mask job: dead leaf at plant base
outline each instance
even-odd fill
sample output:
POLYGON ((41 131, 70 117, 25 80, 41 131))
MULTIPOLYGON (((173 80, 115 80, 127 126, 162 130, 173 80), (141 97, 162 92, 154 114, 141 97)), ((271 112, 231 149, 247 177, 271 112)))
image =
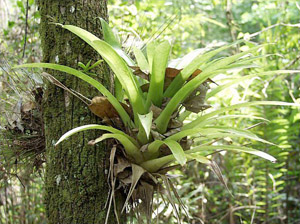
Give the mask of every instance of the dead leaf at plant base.
POLYGON ((184 101, 183 105, 186 109, 187 110, 196 113, 198 113, 207 109, 211 107, 210 105, 206 105, 205 102, 206 94, 210 87, 209 86, 207 82, 203 82, 195 91, 192 92, 188 98, 184 101), (199 95, 198 93, 199 91, 199 95))
MULTIPOLYGON (((117 112, 113 106, 108 100, 106 97, 102 96, 97 96, 92 99, 91 104, 88 105, 90 110, 97 116, 104 120, 110 120, 108 119, 118 118, 119 116, 118 112, 117 112)), ((127 104, 121 103, 122 106, 131 117, 132 115, 132 111, 130 107, 127 104)))

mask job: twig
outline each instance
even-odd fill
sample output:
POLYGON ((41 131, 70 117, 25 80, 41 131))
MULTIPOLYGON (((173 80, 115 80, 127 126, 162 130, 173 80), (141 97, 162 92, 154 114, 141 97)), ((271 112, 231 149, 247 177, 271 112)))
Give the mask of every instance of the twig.
POLYGON ((257 126, 264 124, 266 124, 266 122, 261 122, 256 124, 255 124, 249 127, 245 128, 245 130, 248 130, 256 127, 257 126))
POLYGON ((247 34, 244 38, 245 40, 249 40, 254 37, 261 34, 262 33, 271 29, 278 26, 294 27, 296 27, 300 28, 300 23, 298 24, 291 24, 277 23, 279 24, 274 24, 270 26, 265 28, 262 30, 252 34, 248 35, 247 34))
MULTIPOLYGON (((287 65, 282 69, 284 70, 289 69, 289 68, 297 62, 298 62, 300 58, 300 53, 298 56, 287 65)), ((282 74, 278 74, 274 76, 273 76, 268 83, 270 83, 274 80, 280 75, 282 74)))
MULTIPOLYGON (((235 24, 233 15, 232 10, 232 4, 231 0, 227 0, 226 3, 226 14, 227 24, 229 28, 230 33, 232 40, 232 41, 236 41, 237 39, 236 25, 235 24)), ((236 52, 239 52, 239 43, 236 47, 236 52)))
POLYGON ((27 40, 28 24, 28 12, 29 4, 29 0, 27 0, 26 3, 26 12, 25 27, 25 35, 24 39, 23 52, 23 57, 22 55, 23 59, 25 56, 25 52, 27 40))
POLYGON ((298 62, 300 58, 300 53, 298 56, 287 65, 283 68, 284 70, 289 68, 297 62, 298 62))

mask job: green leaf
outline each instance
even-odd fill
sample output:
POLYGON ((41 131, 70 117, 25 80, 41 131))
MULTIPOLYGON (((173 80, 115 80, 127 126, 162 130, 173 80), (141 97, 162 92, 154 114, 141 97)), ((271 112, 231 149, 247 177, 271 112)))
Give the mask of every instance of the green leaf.
POLYGON ((150 74, 152 74, 152 70, 153 66, 152 67, 154 55, 155 51, 155 49, 158 44, 156 41, 153 41, 151 42, 147 45, 146 51, 147 49, 147 57, 149 65, 149 70, 150 74))
MULTIPOLYGON (((155 122, 157 128, 160 133, 164 133, 166 130, 170 119, 172 114, 177 108, 181 102, 183 102, 186 97, 190 94, 201 84, 207 79, 212 77, 218 74, 224 70, 217 70, 233 62, 239 58, 253 51, 258 50, 262 46, 256 46, 247 51, 228 57, 219 60, 214 63, 212 63, 199 75, 194 78, 190 81, 185 84, 182 88, 178 90, 174 87, 177 92, 172 98, 155 122)), ((182 77, 180 74, 176 77, 180 77, 179 81, 189 77, 182 77)), ((173 82, 172 82, 170 86, 177 79, 175 78, 173 82)))
POLYGON ((244 81, 255 77, 264 76, 272 76, 278 74, 291 74, 300 73, 300 71, 298 70, 274 70, 276 71, 271 71, 259 73, 254 74, 241 77, 223 85, 221 85, 215 88, 211 91, 207 93, 206 98, 207 99, 208 99, 213 96, 225 89, 226 89, 231 86, 244 81))
POLYGON ((103 18, 99 18, 101 23, 102 31, 103 35, 103 39, 109 44, 113 47, 116 47, 121 48, 121 45, 119 41, 116 37, 112 30, 109 26, 109 25, 103 18))
MULTIPOLYGON (((145 114, 147 111, 145 107, 145 104, 142 92, 139 86, 136 82, 131 71, 125 63, 109 44, 105 42, 100 40, 93 41, 94 48, 103 58, 114 72, 120 82, 125 90, 126 94, 129 98, 131 105, 132 105, 135 116, 138 114, 145 114)), ((135 120, 137 121, 137 116, 135 120)))
POLYGON ((122 47, 111 29, 108 24, 104 19, 100 18, 102 28, 103 36, 104 41, 111 45, 114 49, 126 62, 129 66, 133 66, 135 64, 133 60, 122 50, 122 47))
POLYGON ((196 160, 197 162, 209 165, 211 164, 211 161, 207 158, 203 156, 199 155, 195 153, 196 154, 189 155, 191 154, 186 154, 186 156, 189 161, 192 160, 196 160))
POLYGON ((86 70, 86 66, 81 62, 78 62, 78 66, 79 66, 84 70, 86 70))
POLYGON ((156 172, 163 167, 172 162, 175 161, 175 158, 173 154, 167 156, 165 156, 158 158, 146 161, 140 164, 144 169, 152 173, 155 172, 156 172))
POLYGON ((170 65, 169 63, 169 67, 180 69, 184 68, 192 61, 198 56, 203 54, 203 49, 195 49, 181 58, 173 60, 173 63, 172 60, 170 65))
POLYGON ((216 121, 227 119, 243 118, 248 119, 253 119, 262 120, 266 122, 270 122, 270 121, 262 117, 260 117, 249 115, 226 115, 222 116, 214 117, 208 119, 202 123, 202 126, 212 123, 216 121))
POLYGON ((138 114, 139 118, 140 121, 145 132, 148 139, 149 139, 152 123, 153 116, 153 112, 151 110, 148 114, 142 115, 138 114))
POLYGON ((149 71, 149 65, 147 60, 145 56, 141 50, 135 47, 133 47, 133 51, 139 67, 142 71, 149 71))
POLYGON ((124 92, 121 84, 117 77, 115 77, 114 83, 115 95, 118 101, 122 102, 124 97, 124 92))
POLYGON ((112 127, 107 126, 103 125, 93 124, 88 124, 90 125, 86 125, 75 128, 67 132, 62 136, 60 138, 55 145, 56 146, 60 143, 65 140, 69 137, 79 132, 87 130, 94 130, 96 129, 108 131, 112 133, 122 135, 125 137, 135 145, 135 147, 139 147, 139 145, 136 140, 123 132, 119 130, 112 127))
POLYGON ((132 123, 131 119, 125 110, 117 99, 99 82, 85 74, 84 73, 72 68, 66 66, 48 63, 34 63, 32 64, 27 64, 15 66, 15 68, 45 68, 52 69, 70 74, 75 76, 85 81, 96 88, 97 89, 105 96, 106 96, 108 100, 118 112, 122 120, 126 126, 134 127, 133 123, 132 123))
POLYGON ((185 84, 171 99, 165 108, 155 121, 156 127, 157 125, 157 130, 162 134, 166 132, 167 127, 173 113, 184 99, 190 95, 196 88, 208 78, 211 76, 216 75, 223 71, 219 70, 217 71, 211 72, 207 74, 203 75, 199 75, 197 76, 193 79, 185 84))
POLYGON ((139 163, 143 161, 144 160, 142 155, 138 147, 129 140, 127 136, 125 136, 122 134, 103 134, 102 136, 90 142, 94 145, 104 140, 109 138, 113 138, 119 141, 124 147, 126 154, 134 159, 134 162, 139 163))
POLYGON ((224 46, 214 50, 198 56, 187 65, 176 77, 172 82, 165 92, 164 95, 166 97, 172 97, 181 87, 184 83, 193 73, 195 71, 200 68, 200 66, 204 64, 213 57, 220 52, 225 50, 233 46, 242 42, 243 41, 238 41, 234 43, 229 45, 224 46))
POLYGON ((167 138, 167 140, 173 140, 178 141, 183 138, 189 136, 191 137, 195 135, 199 135, 205 139, 209 138, 209 139, 213 138, 226 137, 242 137, 253 140, 262 142, 267 144, 274 145, 274 144, 265 140, 260 138, 251 132, 249 131, 231 127, 217 127, 213 126, 215 127, 195 128, 189 129, 181 131, 167 138))
POLYGON ((283 106, 293 106, 300 107, 300 104, 291 103, 275 101, 254 101, 252 102, 246 102, 233 105, 223 108, 214 111, 200 117, 199 117, 193 121, 183 126, 182 129, 183 130, 191 129, 197 127, 201 127, 203 122, 212 117, 225 112, 237 109, 244 107, 259 105, 264 105, 283 106))
POLYGON ((149 89, 147 99, 147 107, 151 107, 150 106, 152 102, 155 106, 161 107, 163 96, 165 73, 169 55, 170 53, 171 46, 168 41, 164 41, 155 48, 155 51, 153 57, 152 71, 151 76, 149 89))
POLYGON ((219 150, 232 151, 243 152, 255 155, 270 161, 274 163, 276 160, 274 157, 264 152, 251 148, 238 146, 230 145, 221 145, 217 146, 199 146, 194 148, 190 150, 185 151, 185 153, 189 154, 193 153, 197 153, 206 150, 214 150, 212 151, 219 150))
MULTIPOLYGON (((171 139, 167 139, 163 141, 159 140, 156 140, 149 145, 148 148, 148 152, 147 150, 144 154, 147 159, 151 159, 148 161, 156 161, 156 159, 153 159, 153 155, 156 155, 157 157, 157 152, 158 152, 160 147, 164 144, 166 144, 169 148, 171 151, 173 156, 175 156, 171 158, 175 158, 181 165, 184 165, 185 164, 187 160, 185 156, 184 151, 179 143, 171 139)), ((162 165, 158 163, 158 166, 157 166, 154 164, 148 166, 146 161, 144 164, 145 165, 146 164, 147 169, 155 169, 158 167, 160 167, 158 169, 162 167, 162 165), (151 168, 151 166, 157 167, 156 168, 151 168)), ((168 163, 169 159, 165 159, 163 163, 164 165, 168 163)), ((158 161, 160 161, 159 159, 158 157, 158 161)))
POLYGON ((93 41, 97 40, 101 40, 100 39, 91 33, 81 28, 72 25, 68 25, 56 24, 59 25, 63 28, 68 30, 76 35, 85 41, 85 42, 93 47, 93 41))
POLYGON ((86 42, 97 51, 112 69, 122 85, 130 101, 134 111, 136 125, 138 122, 137 118, 136 113, 144 114, 146 113, 142 91, 140 90, 139 86, 132 73, 130 69, 129 69, 124 61, 114 49, 107 43, 101 40, 94 35, 87 31, 78 27, 70 25, 62 25, 63 28, 67 29, 78 36, 86 42))
MULTIPOLYGON (((216 150, 234 151, 239 152, 244 152, 246 153, 255 155, 270 161, 274 163, 276 160, 274 157, 266 153, 252 148, 238 146, 228 145, 224 145, 214 146, 208 145, 210 146, 199 146, 189 150, 185 151, 186 157, 193 156, 197 155, 197 153, 198 153, 209 150, 215 151, 216 150)), ((158 158, 146 161, 142 163, 141 164, 142 167, 150 172, 156 172, 163 167, 170 163, 175 161, 175 158, 173 154, 171 155, 165 156, 158 158)))
POLYGON ((181 166, 183 166, 185 165, 187 160, 185 155, 184 151, 179 143, 173 140, 165 140, 164 143, 165 144, 168 146, 174 156, 174 157, 178 162, 181 166))
MULTIPOLYGON (((205 137, 210 138, 229 137, 242 137, 256 141, 272 145, 276 145, 275 144, 260 138, 256 135, 250 131, 231 127, 216 127, 212 128, 206 128, 208 129, 206 133, 205 137), (210 133, 214 131, 216 131, 216 133, 210 133)), ((205 130, 207 129, 205 128, 204 128, 205 130)), ((190 129, 193 130, 195 129, 190 129)))
POLYGON ((90 70, 94 68, 103 62, 103 60, 101 59, 99 60, 89 67, 89 71, 90 70))
POLYGON ((265 45, 261 45, 254 47, 248 50, 231 56, 218 60, 214 63, 212 63, 208 66, 204 68, 203 67, 203 72, 208 72, 223 68, 239 59, 240 58, 246 55, 255 51, 256 51, 264 46, 265 45))

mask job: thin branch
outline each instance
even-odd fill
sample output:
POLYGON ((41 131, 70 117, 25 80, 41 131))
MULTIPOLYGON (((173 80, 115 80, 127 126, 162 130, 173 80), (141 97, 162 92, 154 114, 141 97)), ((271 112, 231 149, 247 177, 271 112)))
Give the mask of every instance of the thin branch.
POLYGON ((23 52, 23 57, 22 55, 23 59, 25 56, 25 52, 27 40, 28 26, 28 12, 29 4, 29 0, 27 0, 26 3, 26 12, 25 27, 25 35, 24 39, 23 52))
POLYGON ((262 30, 252 34, 248 35, 247 34, 244 38, 245 40, 249 40, 254 37, 261 34, 262 33, 271 29, 278 26, 294 27, 300 28, 300 23, 298 24, 291 24, 277 23, 279 24, 274 24, 270 26, 265 28, 262 30))
POLYGON ((285 69, 283 70, 288 69, 293 65, 300 60, 300 53, 298 56, 287 65, 282 69, 285 69))

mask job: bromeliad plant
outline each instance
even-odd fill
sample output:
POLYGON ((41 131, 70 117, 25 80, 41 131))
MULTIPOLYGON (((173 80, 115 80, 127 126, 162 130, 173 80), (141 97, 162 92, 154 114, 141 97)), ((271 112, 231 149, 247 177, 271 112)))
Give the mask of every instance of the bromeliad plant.
MULTIPOLYGON (((234 68, 249 68, 254 67, 253 62, 263 56, 254 57, 252 53, 258 51, 262 46, 255 46, 246 51, 227 57, 214 59, 217 54, 243 41, 240 41, 200 54, 199 51, 194 51, 180 59, 169 61, 171 46, 167 41, 154 41, 148 44, 144 50, 132 48, 136 61, 132 60, 123 50, 119 42, 105 21, 101 20, 104 37, 104 41, 83 29, 70 25, 59 25, 77 35, 97 51, 114 72, 115 86, 115 96, 99 82, 93 78, 87 73, 89 65, 84 67, 84 71, 77 70, 66 66, 47 63, 26 64, 17 67, 54 69, 77 77, 87 82, 98 90, 102 95, 92 99, 89 107, 93 113, 102 118, 102 124, 91 124, 78 127, 65 133, 58 141, 56 145, 78 132, 94 129, 98 129, 108 132, 89 142, 92 146, 106 139, 115 139, 115 145, 111 148, 110 167, 110 176, 113 189, 118 184, 128 195, 123 209, 127 206, 134 208, 143 207, 146 212, 149 223, 152 211, 153 192, 167 192, 167 197, 177 212, 177 208, 172 200, 171 193, 175 189, 166 174, 169 170, 183 166, 188 162, 193 160, 210 166, 220 179, 225 183, 216 164, 207 157, 204 153, 220 150, 243 152, 258 156, 273 162, 277 161, 274 157, 261 151, 252 148, 230 144, 219 145, 213 144, 216 140, 228 137, 233 138, 245 138, 262 142, 268 144, 273 144, 260 138, 247 130, 230 127, 211 126, 215 117, 227 111, 238 109, 246 106, 263 105, 296 105, 291 103, 260 101, 239 103, 204 114, 187 123, 183 120, 191 113, 198 113, 210 107, 206 103, 209 98, 236 83, 258 76, 265 76, 283 73, 293 73, 297 71, 270 71, 252 75, 248 75, 239 80, 234 80, 227 84, 219 86, 209 92, 209 84, 214 83, 211 78, 234 68), (192 146, 194 136, 201 137, 204 143, 193 148, 192 146), (173 163, 178 165, 168 166, 173 163)), ((179 198, 177 203, 181 204, 179 198)))

